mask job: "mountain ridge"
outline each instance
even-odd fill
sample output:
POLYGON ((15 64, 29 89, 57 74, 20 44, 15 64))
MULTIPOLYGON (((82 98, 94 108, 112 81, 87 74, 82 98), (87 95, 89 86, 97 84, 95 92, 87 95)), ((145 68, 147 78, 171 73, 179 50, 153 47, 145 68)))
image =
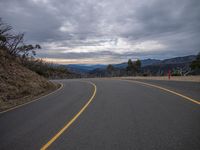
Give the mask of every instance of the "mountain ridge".
MULTIPOLYGON (((142 67, 161 65, 165 65, 169 64, 171 65, 176 64, 191 63, 196 57, 196 55, 187 55, 189 56, 175 57, 162 60, 156 59, 152 59, 150 58, 141 60, 142 67)), ((75 72, 84 73, 88 73, 95 70, 102 70, 106 69, 107 65, 103 64, 94 64, 96 65, 88 64, 70 64, 68 65, 63 65, 66 67, 70 70, 75 72)), ((123 63, 116 64, 112 64, 113 66, 114 67, 120 69, 125 69, 127 66, 127 62, 121 62, 123 63)))

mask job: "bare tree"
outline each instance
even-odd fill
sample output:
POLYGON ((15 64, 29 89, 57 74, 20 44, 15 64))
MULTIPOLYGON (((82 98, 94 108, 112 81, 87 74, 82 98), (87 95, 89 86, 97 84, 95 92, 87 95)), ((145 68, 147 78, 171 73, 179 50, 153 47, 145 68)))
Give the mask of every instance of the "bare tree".
POLYGON ((6 46, 7 38, 11 36, 9 32, 13 29, 12 28, 10 25, 4 23, 0 17, 0 47, 5 47, 6 46))
POLYGON ((37 49, 41 49, 41 46, 37 44, 34 46, 30 44, 28 45, 24 44, 23 39, 24 41, 24 33, 19 33, 17 34, 12 31, 12 27, 9 25, 3 22, 1 18, 0 19, 0 48, 2 48, 7 49, 10 54, 14 56, 20 56, 25 59, 26 58, 31 55, 33 56, 37 55, 36 54, 35 50, 37 49))

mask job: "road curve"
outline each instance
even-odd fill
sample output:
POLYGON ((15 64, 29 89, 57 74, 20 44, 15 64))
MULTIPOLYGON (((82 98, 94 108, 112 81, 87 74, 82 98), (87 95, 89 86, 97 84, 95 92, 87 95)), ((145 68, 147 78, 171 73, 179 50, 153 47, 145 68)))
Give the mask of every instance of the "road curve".
MULTIPOLYGON (((119 80, 87 79, 93 82, 97 86, 97 91, 92 100, 89 104, 67 129, 58 136, 47 148, 51 150, 68 150, 81 149, 86 150, 101 149, 116 150, 120 149, 149 150, 200 150, 200 106, 172 93, 137 83, 132 83, 119 80)), ((60 90, 39 100, 24 106, 2 114, 0 114, 0 150, 23 150, 32 150, 40 149, 46 144, 67 125, 80 110, 87 104, 94 92, 94 86, 81 80, 59 80, 65 86, 60 90)), ((196 93, 195 97, 199 97, 199 93, 196 93)))

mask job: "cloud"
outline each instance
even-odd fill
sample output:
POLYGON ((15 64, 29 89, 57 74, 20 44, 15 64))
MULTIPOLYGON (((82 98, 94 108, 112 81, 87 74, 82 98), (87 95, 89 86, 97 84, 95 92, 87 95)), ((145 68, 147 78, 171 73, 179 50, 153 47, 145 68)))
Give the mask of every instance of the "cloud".
POLYGON ((104 0, 100 1, 96 0, 0 0, 0 13, 3 20, 12 25, 16 31, 22 32, 26 32, 27 41, 42 44, 43 50, 37 52, 39 57, 55 59, 70 59, 74 58, 74 60, 90 59, 94 61, 103 63, 113 61, 113 63, 123 61, 127 58, 146 58, 150 57, 163 59, 169 57, 193 54, 198 53, 200 45, 200 0, 135 0, 104 0))

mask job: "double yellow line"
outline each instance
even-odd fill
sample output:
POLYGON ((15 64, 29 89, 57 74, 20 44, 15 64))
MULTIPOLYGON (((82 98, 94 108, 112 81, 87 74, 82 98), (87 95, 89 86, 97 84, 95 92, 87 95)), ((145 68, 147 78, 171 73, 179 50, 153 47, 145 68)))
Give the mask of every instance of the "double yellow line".
POLYGON ((89 105, 93 100, 96 94, 97 88, 95 84, 91 82, 87 82, 90 83, 94 88, 94 90, 92 95, 89 100, 82 108, 69 122, 55 135, 39 150, 45 150, 57 139, 58 139, 61 134, 68 129, 73 122, 80 116, 89 105))

